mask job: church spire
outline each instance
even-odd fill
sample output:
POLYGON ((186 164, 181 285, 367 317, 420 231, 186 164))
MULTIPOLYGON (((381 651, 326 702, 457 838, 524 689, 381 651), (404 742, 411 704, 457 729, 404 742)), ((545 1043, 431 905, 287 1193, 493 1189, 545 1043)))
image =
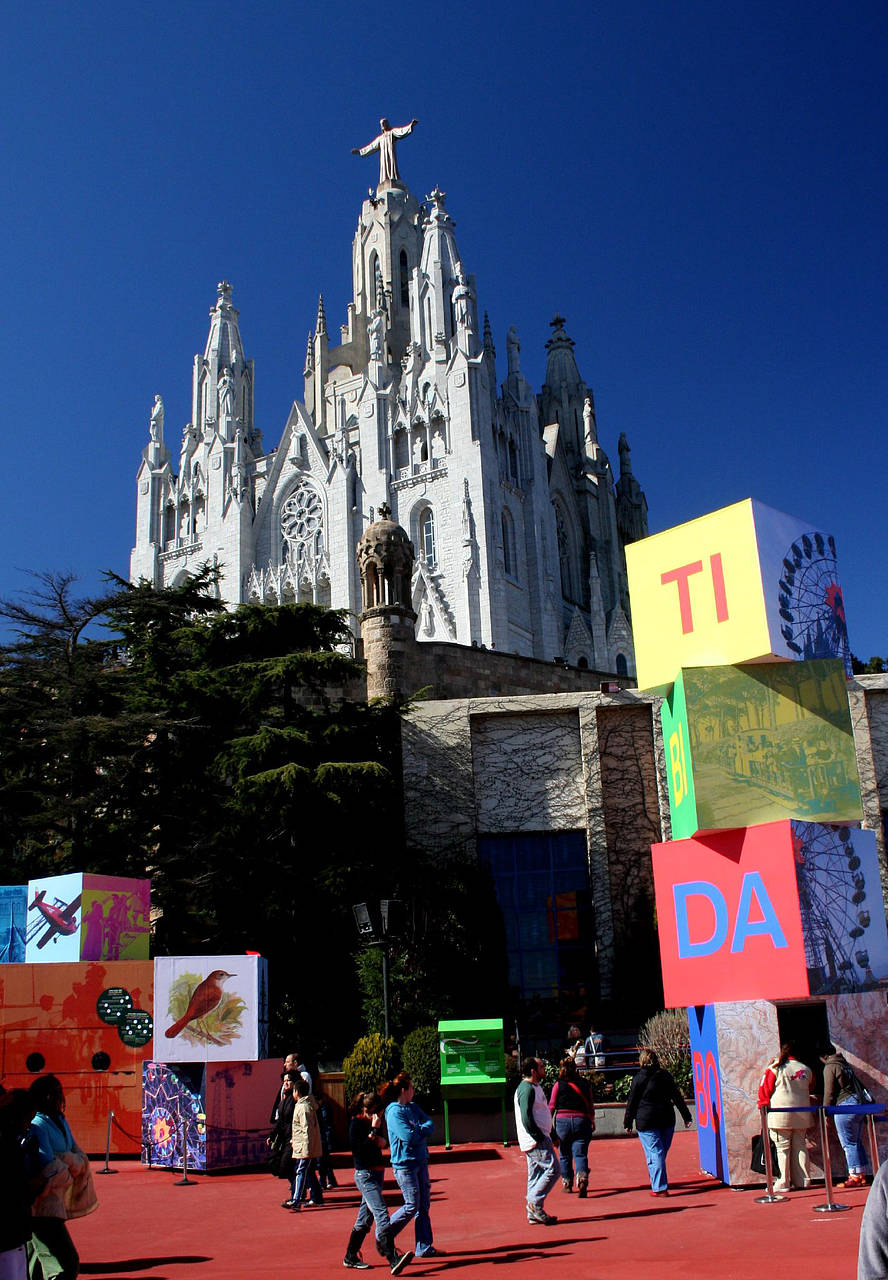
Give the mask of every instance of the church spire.
POLYGON ((327 335, 326 319, 324 305, 323 294, 319 294, 318 303, 315 335, 327 335))
POLYGON ((216 430, 232 434, 236 423, 240 423, 251 446, 255 448, 253 420, 253 362, 246 359, 239 328, 239 313, 233 304, 233 292, 231 283, 223 279, 217 286, 217 302, 209 311, 210 326, 203 358, 196 356, 194 363, 192 421, 199 435, 216 430))

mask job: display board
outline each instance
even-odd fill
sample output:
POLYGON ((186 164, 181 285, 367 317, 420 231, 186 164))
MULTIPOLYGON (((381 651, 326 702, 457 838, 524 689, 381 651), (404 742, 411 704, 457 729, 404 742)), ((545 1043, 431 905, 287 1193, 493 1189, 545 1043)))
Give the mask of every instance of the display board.
POLYGON ((223 956, 159 957, 155 959, 155 1020, 157 1027, 155 1061, 171 1063, 255 1060, 265 1056, 267 1049, 267 961, 256 955, 229 955, 223 956))
POLYGON ((30 881, 27 887, 26 961, 33 963, 53 963, 83 960, 147 960, 149 953, 150 881, 71 872, 62 876, 41 877, 30 881))

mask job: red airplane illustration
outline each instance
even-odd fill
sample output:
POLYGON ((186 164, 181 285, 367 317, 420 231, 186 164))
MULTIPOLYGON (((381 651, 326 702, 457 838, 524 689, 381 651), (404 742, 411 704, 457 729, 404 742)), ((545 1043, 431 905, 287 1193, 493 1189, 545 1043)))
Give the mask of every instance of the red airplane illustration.
POLYGON ((77 932, 79 925, 75 917, 82 900, 82 895, 78 895, 71 903, 54 906, 45 902, 45 890, 40 890, 35 893, 34 901, 29 905, 29 911, 36 908, 48 924, 48 928, 36 945, 40 950, 51 940, 57 941, 58 935, 70 936, 77 932))

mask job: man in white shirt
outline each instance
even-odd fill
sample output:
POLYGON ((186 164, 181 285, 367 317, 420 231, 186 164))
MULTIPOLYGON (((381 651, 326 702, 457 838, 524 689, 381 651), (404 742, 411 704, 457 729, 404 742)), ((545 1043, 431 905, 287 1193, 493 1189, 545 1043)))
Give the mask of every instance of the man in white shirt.
POLYGON ((552 1133, 552 1121, 545 1095, 540 1083, 544 1075, 544 1066, 538 1058, 526 1058, 522 1064, 522 1079, 515 1092, 515 1119, 519 1144, 527 1159, 527 1181, 526 1206, 528 1223, 532 1225, 551 1225, 557 1222, 557 1218, 546 1213, 544 1207, 545 1198, 559 1180, 559 1168, 552 1133))

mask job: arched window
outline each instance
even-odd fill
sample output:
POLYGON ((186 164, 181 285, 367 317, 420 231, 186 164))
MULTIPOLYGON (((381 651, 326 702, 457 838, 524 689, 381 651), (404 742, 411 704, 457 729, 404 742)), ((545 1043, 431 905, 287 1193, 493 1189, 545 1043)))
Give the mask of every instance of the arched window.
POLYGON ((436 532, 433 512, 431 508, 426 508, 420 517, 419 526, 419 540, 421 554, 428 568, 434 568, 437 562, 436 549, 436 532))
POLYGON ((402 248, 399 257, 400 299, 402 309, 409 309, 409 284, 408 261, 406 250, 402 248))
POLYGON ((504 565, 506 575, 513 578, 517 577, 517 569, 515 547, 514 523, 509 511, 504 510, 501 519, 504 565))
POLYGON ((628 676, 628 667, 627 660, 624 654, 618 653, 616 656, 616 675, 624 677, 628 676))
POLYGON ((589 663, 587 657, 584 655, 580 655, 577 662, 577 667, 582 670, 589 670, 589 663))

